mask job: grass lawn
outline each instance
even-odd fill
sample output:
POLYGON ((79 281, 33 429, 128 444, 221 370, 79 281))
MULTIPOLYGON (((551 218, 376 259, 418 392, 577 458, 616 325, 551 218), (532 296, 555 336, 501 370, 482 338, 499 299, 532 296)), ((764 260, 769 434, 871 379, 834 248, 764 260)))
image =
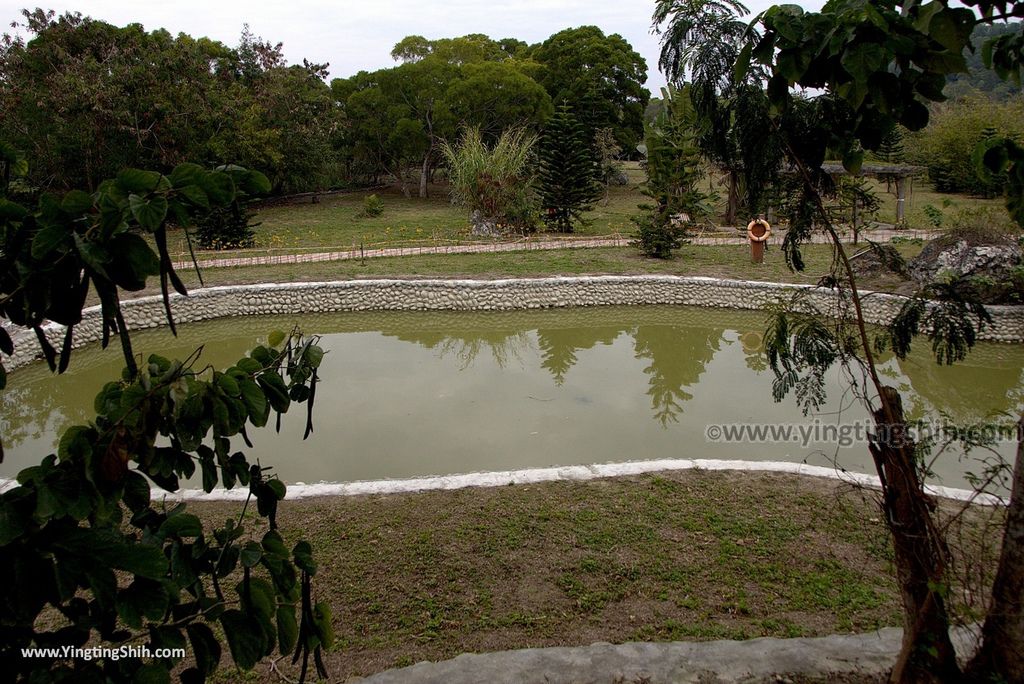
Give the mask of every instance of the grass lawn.
MULTIPOLYGON (((205 286, 274 282, 288 282, 401 277, 461 277, 488 278, 594 274, 664 274, 709 276, 781 282, 814 283, 827 271, 831 262, 831 249, 825 245, 806 245, 804 252, 806 268, 802 274, 789 271, 778 248, 770 248, 762 265, 750 264, 749 247, 742 245, 716 246, 685 245, 673 260, 646 259, 633 247, 544 250, 474 254, 446 254, 374 258, 359 260, 208 269, 202 271, 205 286)), ((901 291, 902 283, 894 278, 863 278, 861 284, 863 288, 887 291, 901 291)), ((179 274, 189 288, 199 287, 199 281, 193 269, 182 269, 179 274)), ((921 250, 920 244, 902 243, 895 246, 908 259, 921 250)), ((152 283, 146 290, 134 294, 138 296, 158 293, 158 283, 152 283)))
MULTIPOLYGON (((932 229, 936 227, 924 209, 929 205, 941 211, 943 215, 940 228, 954 227, 956 215, 960 211, 987 211, 999 212, 1000 217, 1007 215, 1003 198, 989 199, 965 195, 938 193, 933 190, 927 180, 915 179, 910 182, 905 205, 906 222, 909 229, 932 229)), ((873 179, 869 181, 882 204, 875 219, 884 223, 894 223, 896 214, 896 197, 894 185, 888 189, 885 183, 873 179)))
MULTIPOLYGON (((596 642, 695 640, 809 636, 866 631, 900 623, 900 603, 893 578, 886 532, 871 493, 854 491, 831 481, 772 474, 689 471, 613 479, 381 496, 340 497, 285 502, 278 518, 289 544, 302 536, 312 543, 320 569, 314 581, 315 598, 332 604, 337 644, 326 660, 333 681, 426 660, 447 659, 461 653, 596 642)), ((238 513, 239 504, 206 503, 189 506, 212 523, 238 513)), ((264 664, 253 678, 273 682, 264 664)), ((222 681, 233 681, 234 672, 222 668, 222 681)))
MULTIPOLYGON (((372 191, 384 201, 384 213, 377 217, 359 217, 367 191, 322 196, 319 202, 271 206, 258 211, 254 221, 260 224, 256 229, 256 246, 254 250, 241 250, 236 253, 305 251, 316 250, 349 249, 363 245, 366 249, 386 246, 437 245, 481 241, 471 236, 467 210, 450 203, 447 185, 431 185, 429 198, 405 198, 396 186, 372 191)), ((633 226, 628 217, 639 212, 637 205, 646 199, 638 190, 644 174, 634 162, 628 171, 629 185, 610 187, 607 203, 603 197, 587 215, 590 225, 580 229, 578 235, 593 236, 632 232, 633 226)), ((169 249, 176 254, 187 254, 187 245, 182 231, 172 231, 169 237, 169 249)), ((208 252, 222 257, 225 252, 208 252)))
MULTIPOLYGON (((449 202, 447 185, 432 185, 430 198, 404 198, 396 186, 373 191, 384 201, 384 214, 378 217, 359 217, 367 191, 327 195, 319 202, 270 206, 257 211, 256 247, 247 250, 198 252, 199 257, 339 250, 343 249, 409 246, 437 246, 481 241, 471 236, 467 212, 449 202)), ((590 223, 576 232, 578 236, 630 235, 634 227, 629 218, 639 212, 638 205, 649 201, 639 190, 646 177, 637 162, 626 164, 629 183, 625 186, 612 186, 606 199, 600 199, 586 216, 590 223)), ((943 228, 953 225, 958 211, 986 209, 1004 212, 1002 200, 933 193, 925 180, 913 182, 906 206, 908 227, 922 230, 935 227, 923 209, 929 205, 943 211, 943 228)), ((876 219, 884 223, 894 222, 896 197, 882 182, 871 181, 882 203, 876 219)), ((170 251, 180 259, 187 254, 187 244, 183 231, 172 230, 169 239, 170 251)), ((719 195, 720 210, 724 210, 724 187, 713 174, 706 181, 708 188, 719 195)), ((732 228, 723 228, 723 233, 735 234, 732 228)))
MULTIPOLYGON (((923 177, 909 180, 905 205, 905 220, 907 228, 921 230, 944 229, 956 226, 957 214, 964 211, 994 211, 1001 218, 1007 215, 1003 198, 989 199, 967 195, 935 192, 927 179, 923 177), (941 225, 936 226, 924 208, 930 205, 943 213, 941 225)), ((895 184, 868 177, 866 182, 879 199, 880 206, 874 220, 884 224, 895 224, 897 199, 895 184)), ((723 174, 709 174, 705 188, 719 197, 715 207, 723 214, 726 206, 725 199, 726 187, 723 174)), ((638 168, 637 173, 642 173, 638 168)))

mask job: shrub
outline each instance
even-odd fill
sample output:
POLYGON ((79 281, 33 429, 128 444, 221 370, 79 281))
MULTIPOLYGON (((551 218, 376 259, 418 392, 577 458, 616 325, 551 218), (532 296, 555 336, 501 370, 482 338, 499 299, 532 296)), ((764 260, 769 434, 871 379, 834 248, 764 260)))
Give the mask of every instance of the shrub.
POLYGON ((362 211, 356 215, 360 218, 377 217, 382 215, 384 211, 384 202, 375 194, 370 194, 364 198, 362 211))
POLYGON ((662 221, 658 215, 652 213, 647 213, 631 218, 637 227, 633 235, 635 240, 634 244, 647 256, 656 258, 667 259, 671 257, 673 252, 682 246, 685 242, 685 229, 681 224, 670 221, 662 221))
POLYGON ((922 210, 929 222, 933 227, 938 228, 942 226, 944 218, 942 210, 931 204, 925 204, 922 210))

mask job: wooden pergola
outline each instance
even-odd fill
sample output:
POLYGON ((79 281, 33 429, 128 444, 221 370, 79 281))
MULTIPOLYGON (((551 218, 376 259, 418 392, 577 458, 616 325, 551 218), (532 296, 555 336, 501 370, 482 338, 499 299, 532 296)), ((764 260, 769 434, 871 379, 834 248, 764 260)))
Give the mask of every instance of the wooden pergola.
MULTIPOLYGON (((820 169, 834 177, 849 175, 855 175, 860 177, 869 176, 881 180, 890 180, 894 182, 897 196, 895 220, 897 224, 903 223, 905 216, 905 206, 909 179, 925 170, 925 167, 906 164, 864 163, 857 174, 850 174, 840 162, 823 162, 820 169)), ((738 187, 737 174, 742 172, 742 168, 719 166, 717 170, 728 175, 729 179, 729 204, 731 208, 727 212, 736 210, 740 201, 738 187)), ((786 163, 779 171, 784 174, 796 174, 796 169, 786 163)))
POLYGON ((905 205, 907 185, 907 180, 925 169, 917 165, 896 164, 864 163, 858 174, 851 174, 838 162, 826 162, 821 165, 821 170, 834 177, 847 175, 870 176, 880 180, 893 180, 895 184, 897 197, 896 206, 896 224, 902 223, 905 217, 905 205))

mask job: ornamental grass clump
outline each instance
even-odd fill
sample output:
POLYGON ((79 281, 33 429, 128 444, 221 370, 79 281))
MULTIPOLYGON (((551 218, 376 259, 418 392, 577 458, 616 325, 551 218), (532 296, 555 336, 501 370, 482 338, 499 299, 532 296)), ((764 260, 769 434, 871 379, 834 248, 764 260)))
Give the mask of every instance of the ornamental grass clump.
POLYGON ((538 137, 521 128, 512 128, 504 130, 492 146, 488 146, 478 128, 466 128, 456 145, 443 143, 441 149, 448 168, 453 203, 469 209, 476 225, 489 225, 502 232, 516 231, 525 232, 534 228, 538 214, 538 200, 532 187, 535 175, 532 153, 538 137))

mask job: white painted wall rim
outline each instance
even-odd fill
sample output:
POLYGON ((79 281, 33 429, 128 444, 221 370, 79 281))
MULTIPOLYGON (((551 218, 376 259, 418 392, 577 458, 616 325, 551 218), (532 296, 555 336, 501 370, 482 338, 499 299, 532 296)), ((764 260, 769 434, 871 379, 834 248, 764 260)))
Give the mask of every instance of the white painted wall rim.
MULTIPOLYGON (((865 488, 881 488, 877 475, 840 470, 836 468, 781 461, 758 461, 703 459, 660 459, 614 463, 545 467, 506 471, 479 472, 434 476, 339 483, 294 483, 287 486, 287 500, 322 497, 395 494, 442 490, 453 490, 471 487, 496 487, 562 481, 585 481, 603 478, 631 476, 689 470, 776 473, 830 479, 865 488)), ((230 490, 218 488, 209 493, 199 489, 183 489, 173 493, 154 488, 154 497, 165 495, 168 499, 192 501, 239 501, 248 498, 248 488, 238 486, 230 490)), ((926 485, 926 490, 934 496, 988 506, 1005 504, 1004 500, 992 494, 978 494, 972 490, 926 485)), ((14 479, 0 479, 0 493, 18 485, 14 479)))

